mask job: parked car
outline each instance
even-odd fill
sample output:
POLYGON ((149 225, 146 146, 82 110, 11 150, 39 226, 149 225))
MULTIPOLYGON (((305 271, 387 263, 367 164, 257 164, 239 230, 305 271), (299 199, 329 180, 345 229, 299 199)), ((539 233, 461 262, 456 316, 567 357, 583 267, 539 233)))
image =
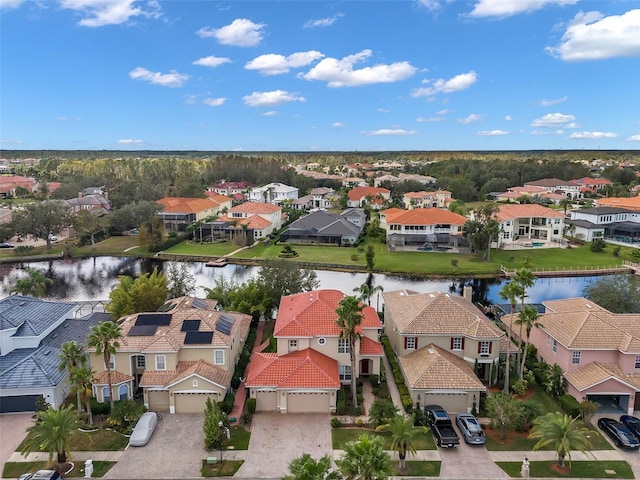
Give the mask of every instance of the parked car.
POLYGON ((134 446, 143 446, 148 443, 156 427, 158 419, 158 415, 154 412, 146 412, 139 419, 130 437, 129 445, 134 446))
MULTIPOLYGON (((62 479, 64 474, 61 474, 55 470, 39 470, 33 473, 27 473, 20 476, 17 480, 55 480, 62 479)), ((64 473, 69 473, 70 469, 69 471, 64 473)))
POLYGON ((466 444, 481 445, 485 444, 486 439, 481 426, 477 420, 473 415, 465 413, 458 413, 456 416, 456 423, 466 444))
POLYGON ((459 443, 459 437, 455 431, 452 423, 446 411, 442 406, 436 405, 430 405, 425 407, 425 410, 427 414, 427 419, 429 426, 438 446, 443 447, 456 447, 459 443))
POLYGON ((6 249, 7 248, 14 248, 14 245, 9 243, 0 243, 0 248, 6 249))
POLYGON ((49 233, 48 237, 51 242, 55 242, 58 241, 58 237, 54 234, 53 233, 49 233))
POLYGON ((630 430, 633 435, 640 440, 640 418, 634 416, 628 415, 622 415, 620 418, 620 423, 621 423, 630 430))
POLYGON ((605 432, 613 441, 613 442, 617 447, 625 449, 634 449, 636 450, 640 448, 640 442, 628 428, 621 423, 611 418, 604 417, 599 419, 597 423, 599 428, 605 432))

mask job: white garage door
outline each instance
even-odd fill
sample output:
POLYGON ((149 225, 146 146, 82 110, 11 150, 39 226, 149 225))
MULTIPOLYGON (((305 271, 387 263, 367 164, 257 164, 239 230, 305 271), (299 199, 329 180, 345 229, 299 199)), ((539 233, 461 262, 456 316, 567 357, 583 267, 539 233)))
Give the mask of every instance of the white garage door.
POLYGON ((149 406, 149 410, 159 412, 168 412, 170 403, 169 400, 169 391, 148 391, 149 406))
POLYGON ((256 411, 269 412, 276 411, 277 407, 277 391, 256 391, 256 411))
POLYGON ((207 393, 175 393, 174 397, 175 413, 204 413, 207 398, 211 398, 211 401, 218 402, 219 398, 217 394, 207 393))
POLYGON ((330 413, 329 402, 329 396, 328 392, 289 392, 287 395, 287 413, 330 413))
POLYGON ((467 409, 468 393, 439 393, 437 394, 426 394, 424 400, 424 406, 431 405, 441 405, 449 414, 460 413, 467 413, 467 409))

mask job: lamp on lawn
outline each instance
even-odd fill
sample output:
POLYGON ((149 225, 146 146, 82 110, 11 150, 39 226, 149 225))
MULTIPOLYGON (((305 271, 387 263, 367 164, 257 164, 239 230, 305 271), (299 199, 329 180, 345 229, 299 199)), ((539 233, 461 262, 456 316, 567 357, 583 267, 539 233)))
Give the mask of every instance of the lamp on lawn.
POLYGON ((222 467, 223 455, 223 445, 225 434, 225 432, 224 423, 220 420, 218 424, 220 431, 220 461, 222 467))

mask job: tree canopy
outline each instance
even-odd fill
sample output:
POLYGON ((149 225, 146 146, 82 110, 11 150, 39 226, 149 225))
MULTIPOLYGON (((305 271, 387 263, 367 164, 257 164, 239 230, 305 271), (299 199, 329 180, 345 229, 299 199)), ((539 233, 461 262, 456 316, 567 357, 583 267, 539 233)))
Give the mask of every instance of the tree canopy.
POLYGON ((117 319, 134 313, 155 311, 167 300, 167 277, 160 272, 157 268, 150 274, 143 274, 134 280, 131 276, 119 276, 119 284, 109 293, 110 301, 105 309, 117 319))
POLYGON ((586 287, 584 292, 586 297, 595 303, 608 310, 615 313, 640 313, 640 277, 640 276, 629 274, 627 275, 617 275, 602 277, 594 283, 586 287))

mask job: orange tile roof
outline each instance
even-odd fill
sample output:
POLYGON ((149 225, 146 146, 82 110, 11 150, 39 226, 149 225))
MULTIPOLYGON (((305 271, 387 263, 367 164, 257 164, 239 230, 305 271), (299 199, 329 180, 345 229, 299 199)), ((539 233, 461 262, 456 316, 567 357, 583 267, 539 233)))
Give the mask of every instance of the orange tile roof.
POLYGON ((396 213, 390 211, 394 209, 391 209, 380 212, 386 214, 386 224, 415 225, 430 225, 441 224, 462 225, 467 221, 466 217, 450 211, 436 208, 419 208, 411 210, 401 210, 396 213))
POLYGON ((518 218, 540 217, 545 218, 564 218, 563 213, 537 204, 510 204, 508 205, 500 205, 497 213, 496 214, 496 218, 500 221, 512 220, 518 218))
POLYGON ((260 214, 271 214, 281 210, 281 207, 273 204, 261 202, 245 202, 229 209, 229 212, 260 214))
POLYGON ((612 207, 623 208, 631 210, 640 210, 640 196, 635 197, 625 198, 616 197, 596 199, 596 205, 603 207, 612 207))
MULTIPOLYGON (((220 203, 214 200, 209 197, 205 198, 168 197, 160 199, 156 201, 163 206, 163 213, 195 213, 214 208, 219 207, 220 203)), ((232 199, 224 197, 229 201, 232 199)))
POLYGON ((250 387, 297 388, 309 388, 338 389, 341 385, 338 370, 338 365, 337 361, 312 349, 305 349, 279 357, 274 353, 254 353, 249 364, 249 369, 245 386, 250 387))
POLYGON ((162 371, 156 370, 145 370, 141 378, 140 383, 141 387, 170 387, 183 380, 195 375, 203 378, 218 385, 225 387, 230 383, 232 373, 203 360, 178 362, 175 370, 166 370, 162 371))
POLYGON ((371 339, 369 337, 361 336, 359 340, 360 346, 360 355, 369 356, 384 356, 384 350, 382 344, 371 339))
MULTIPOLYGON (((127 382, 132 380, 135 378, 130 375, 125 374, 116 370, 111 370, 111 379, 112 385, 115 385, 127 382)), ((93 383, 96 385, 108 385, 108 375, 107 370, 102 370, 104 371, 99 372, 94 376, 93 383)))
MULTIPOLYGON (((339 336, 341 330, 336 323, 337 317, 336 310, 341 300, 346 296, 342 291, 325 289, 291 295, 282 297, 279 308, 273 335, 277 337, 291 337, 295 338, 321 336, 339 336)), ((381 329, 382 325, 374 308, 365 305, 362 311, 364 317, 362 323, 357 329, 360 333, 366 328, 381 329)))
POLYGON ((382 195, 388 197, 390 194, 390 190, 384 188, 376 187, 357 187, 350 190, 347 194, 349 199, 353 201, 358 201, 365 197, 369 196, 374 200, 378 195, 382 195))
POLYGON ((218 218, 218 220, 222 221, 231 222, 236 222, 236 226, 230 228, 234 228, 237 230, 241 230, 243 225, 250 229, 257 230, 261 230, 266 228, 273 224, 269 221, 258 215, 253 215, 249 217, 245 218, 233 218, 226 215, 218 218))

